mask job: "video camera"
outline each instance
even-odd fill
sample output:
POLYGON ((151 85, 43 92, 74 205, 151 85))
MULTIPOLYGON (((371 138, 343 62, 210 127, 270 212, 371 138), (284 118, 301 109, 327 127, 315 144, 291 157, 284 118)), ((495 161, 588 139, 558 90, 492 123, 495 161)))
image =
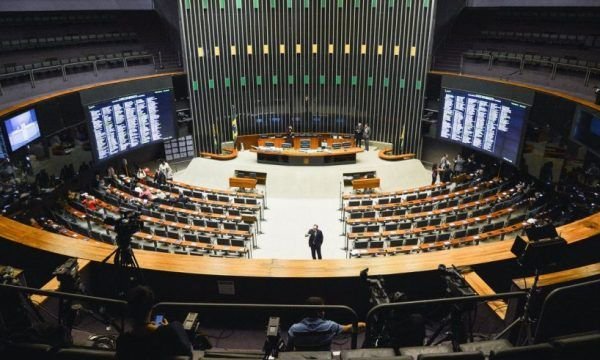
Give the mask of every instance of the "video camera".
POLYGON ((118 247, 124 249, 129 248, 132 240, 132 235, 141 230, 142 224, 140 220, 140 214, 134 210, 126 208, 121 208, 120 211, 121 217, 118 219, 108 217, 103 220, 105 224, 113 226, 117 235, 116 240, 118 247))
POLYGON ((368 273, 368 267, 360 272, 360 277, 362 281, 366 282, 370 290, 370 303, 375 306, 382 304, 390 303, 389 297, 385 289, 385 282, 383 277, 369 278, 368 273))
POLYGON ((446 283, 446 293, 450 296, 454 297, 467 296, 475 296, 476 294, 466 282, 460 271, 453 264, 449 269, 443 264, 438 265, 438 271, 440 271, 441 275, 444 279, 446 283))

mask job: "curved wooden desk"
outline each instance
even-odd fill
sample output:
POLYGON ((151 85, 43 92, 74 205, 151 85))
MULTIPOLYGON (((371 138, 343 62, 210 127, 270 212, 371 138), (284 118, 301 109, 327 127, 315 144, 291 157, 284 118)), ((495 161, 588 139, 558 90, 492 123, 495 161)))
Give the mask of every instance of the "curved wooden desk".
MULTIPOLYGON (((469 266, 515 258, 510 251, 513 242, 508 239, 492 243, 434 252, 378 258, 365 258, 350 260, 341 259, 316 261, 308 260, 244 259, 213 258, 160 253, 138 250, 135 253, 141 267, 147 269, 166 272, 221 276, 274 278, 332 278, 355 277, 368 266, 370 275, 386 275, 432 271, 437 269, 440 263, 469 266)), ((47 232, 25 225, 4 217, 0 217, 0 233, 5 240, 54 253, 98 262, 103 260, 114 248, 110 245, 102 243, 85 241, 47 232)), ((600 212, 557 229, 569 244, 587 240, 595 242, 600 234, 600 212)))
MULTIPOLYGON (((355 147, 354 135, 345 133, 313 132, 302 133, 298 132, 294 134, 293 147, 299 149, 300 147, 300 139, 310 139, 311 143, 311 148, 316 148, 320 146, 320 141, 324 141, 328 143, 328 146, 332 146, 333 143, 337 143, 350 142, 352 147, 355 147)), ((281 147, 281 144, 285 142, 286 138, 286 133, 264 133, 262 134, 258 134, 240 135, 236 138, 234 147, 239 149, 242 144, 245 149, 250 149, 254 146, 262 146, 266 142, 273 142, 275 147, 281 147)))
POLYGON ((205 152, 201 152, 200 155, 201 157, 224 161, 231 160, 235 159, 238 155, 238 150, 235 148, 231 149, 225 148, 223 150, 223 154, 217 154, 205 152))
POLYGON ((379 151, 378 156, 380 159, 388 161, 397 161, 410 159, 414 159, 416 155, 413 153, 401 154, 397 155, 389 154, 394 150, 390 148, 391 149, 383 149, 379 151))
POLYGON ((257 148, 257 162, 264 163, 284 165, 335 165, 356 163, 356 154, 363 152, 363 148, 355 147, 346 149, 317 151, 315 150, 304 151, 292 149, 275 149, 271 150, 263 148, 257 148))

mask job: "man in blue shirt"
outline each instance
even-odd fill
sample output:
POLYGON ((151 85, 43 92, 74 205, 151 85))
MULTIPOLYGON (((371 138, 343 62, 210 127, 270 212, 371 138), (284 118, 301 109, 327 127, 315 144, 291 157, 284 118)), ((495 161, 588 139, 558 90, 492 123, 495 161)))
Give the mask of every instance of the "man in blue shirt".
MULTIPOLYGON (((295 350, 300 351, 327 351, 331 349, 331 344, 334 337, 340 334, 352 332, 352 324, 341 325, 333 321, 324 319, 325 314, 323 309, 317 309, 319 310, 309 311, 308 316, 303 319, 298 323, 293 324, 288 331, 288 341, 287 348, 291 351, 295 350)), ((307 305, 324 305, 324 300, 319 297, 309 297, 306 302, 307 305)), ((365 322, 358 322, 358 331, 364 331, 365 327, 365 322)))

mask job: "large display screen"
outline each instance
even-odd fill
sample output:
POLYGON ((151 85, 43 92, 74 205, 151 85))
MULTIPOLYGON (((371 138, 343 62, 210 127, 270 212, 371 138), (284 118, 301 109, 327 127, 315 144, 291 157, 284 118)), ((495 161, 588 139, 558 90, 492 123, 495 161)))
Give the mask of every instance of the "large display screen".
POLYGON ((481 151, 516 165, 519 159, 519 154, 529 106, 514 101, 467 91, 447 88, 442 88, 442 100, 440 104, 441 121, 439 127, 439 137, 481 151))
POLYGON ((600 156, 600 114, 580 109, 577 113, 572 131, 572 136, 574 140, 583 145, 593 152, 600 156))
POLYGON ((36 114, 35 110, 32 109, 3 121, 6 129, 12 151, 15 151, 20 148, 39 138, 41 136, 36 114))
POLYGON ((93 135, 93 148, 96 159, 103 160, 132 149, 158 141, 172 138, 175 133, 173 98, 171 89, 164 89, 126 96, 88 106, 91 131, 93 135))

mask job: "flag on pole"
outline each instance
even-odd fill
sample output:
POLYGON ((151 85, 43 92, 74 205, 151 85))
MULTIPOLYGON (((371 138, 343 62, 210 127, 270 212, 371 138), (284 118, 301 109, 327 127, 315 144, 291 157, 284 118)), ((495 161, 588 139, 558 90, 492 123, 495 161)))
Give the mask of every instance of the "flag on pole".
POLYGON ((231 125, 232 137, 234 143, 238 135, 237 116, 235 105, 232 105, 231 125))
POLYGON ((231 123, 232 131, 232 137, 234 141, 236 140, 238 135, 237 118, 233 118, 231 123))
POLYGON ((216 125, 213 121, 212 125, 213 135, 213 143, 214 147, 217 147, 218 143, 217 135, 218 137, 216 125))

